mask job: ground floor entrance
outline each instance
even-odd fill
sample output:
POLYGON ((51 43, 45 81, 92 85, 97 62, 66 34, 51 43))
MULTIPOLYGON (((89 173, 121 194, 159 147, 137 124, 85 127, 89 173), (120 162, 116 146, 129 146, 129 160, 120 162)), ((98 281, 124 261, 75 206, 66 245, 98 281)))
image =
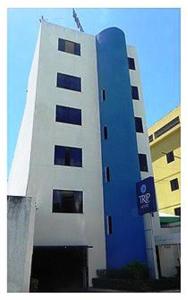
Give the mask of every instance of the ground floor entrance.
POLYGON ((32 268, 31 273, 30 292, 56 292, 79 291, 87 289, 88 283, 87 246, 37 246, 33 248, 32 268))

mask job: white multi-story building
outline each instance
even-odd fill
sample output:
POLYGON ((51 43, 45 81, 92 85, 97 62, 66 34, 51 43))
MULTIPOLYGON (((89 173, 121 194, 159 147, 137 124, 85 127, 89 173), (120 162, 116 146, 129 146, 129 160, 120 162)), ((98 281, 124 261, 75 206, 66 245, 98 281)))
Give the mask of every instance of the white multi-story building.
POLYGON ((153 276, 157 277, 157 270, 154 245, 152 220, 157 218, 147 214, 143 217, 138 215, 135 184, 138 181, 152 175, 152 171, 144 112, 142 92, 140 82, 138 64, 134 48, 126 46, 125 38, 123 32, 116 28, 109 28, 94 36, 52 24, 42 20, 39 35, 29 79, 26 106, 10 174, 8 191, 9 195, 31 197, 36 205, 33 260, 31 277, 37 281, 39 291, 49 291, 91 285, 98 269, 123 267, 126 263, 136 260, 147 263, 153 276))

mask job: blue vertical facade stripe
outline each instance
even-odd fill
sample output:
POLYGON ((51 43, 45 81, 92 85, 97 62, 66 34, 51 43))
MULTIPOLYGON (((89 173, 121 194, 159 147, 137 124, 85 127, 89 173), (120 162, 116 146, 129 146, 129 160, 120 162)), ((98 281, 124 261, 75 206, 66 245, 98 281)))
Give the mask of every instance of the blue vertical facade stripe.
POLYGON ((107 165, 110 169, 111 181, 106 183, 103 175, 104 195, 105 222, 106 224, 106 216, 112 216, 112 235, 106 235, 107 268, 119 268, 132 261, 137 260, 146 263, 146 251, 144 230, 143 217, 138 215, 136 197, 136 182, 140 180, 140 175, 134 116, 132 99, 125 37, 123 32, 117 28, 109 28, 96 35, 97 58, 98 68, 99 94, 101 96, 101 90, 105 88, 106 98, 105 102, 100 98, 100 114, 101 136, 102 160, 103 172, 107 165), (108 140, 103 139, 103 127, 108 126, 108 140))

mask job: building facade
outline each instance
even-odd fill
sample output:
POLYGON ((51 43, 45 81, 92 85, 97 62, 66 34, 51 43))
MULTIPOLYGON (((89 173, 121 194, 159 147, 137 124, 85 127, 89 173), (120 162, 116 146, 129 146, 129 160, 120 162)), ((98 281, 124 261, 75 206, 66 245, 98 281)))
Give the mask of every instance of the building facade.
POLYGON ((150 127, 148 131, 151 152, 152 162, 155 180, 155 184, 157 196, 159 212, 169 214, 176 215, 180 215, 181 211, 180 190, 181 183, 180 170, 181 155, 180 136, 180 107, 177 107, 163 118, 150 127))
POLYGON ((92 278, 96 276, 98 269, 119 268, 135 260, 148 264, 152 276, 157 278, 157 271, 153 230, 158 221, 157 213, 153 215, 138 216, 136 194, 136 182, 152 175, 152 168, 144 114, 143 99, 139 75, 139 69, 135 49, 126 45, 124 33, 119 28, 109 28, 94 36, 42 21, 36 49, 29 79, 27 100, 9 180, 8 194, 14 196, 32 197, 36 204, 34 243, 31 277, 36 283, 41 291, 59 290, 62 286, 66 289, 82 286, 92 285, 92 278))

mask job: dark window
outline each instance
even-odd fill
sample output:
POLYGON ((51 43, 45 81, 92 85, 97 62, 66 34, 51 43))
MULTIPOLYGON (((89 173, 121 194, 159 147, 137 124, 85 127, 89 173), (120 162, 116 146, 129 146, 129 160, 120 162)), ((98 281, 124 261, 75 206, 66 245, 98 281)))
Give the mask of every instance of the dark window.
POLYGON ((132 99, 134 99, 139 100, 139 96, 138 89, 136 86, 131 86, 132 90, 132 99))
POLYGON ((143 131, 142 118, 138 117, 135 117, 135 122, 136 132, 140 132, 143 133, 143 131))
POLYGON ((81 111, 82 110, 69 107, 61 106, 57 105, 56 108, 56 122, 70 123, 71 124, 81 125, 81 111))
POLYGON ((146 154, 139 154, 139 161, 140 167, 140 171, 146 171, 147 172, 148 171, 147 158, 146 154))
POLYGON ((179 208, 175 208, 174 211, 175 215, 180 216, 181 216, 181 207, 177 207, 179 208))
POLYGON ((174 161, 174 155, 173 151, 170 152, 166 154, 167 163, 169 163, 173 161, 174 161))
POLYGON ((179 185, 177 177, 176 179, 171 180, 170 183, 171 187, 171 191, 173 191, 179 189, 179 185))
POLYGON ((111 216, 107 216, 107 233, 108 235, 112 234, 112 217, 111 216))
POLYGON ((73 76, 60 73, 57 73, 57 87, 62 88, 78 91, 81 91, 81 78, 73 76))
POLYGON ((106 94, 105 89, 102 89, 101 92, 101 96, 103 101, 107 100, 106 99, 106 94))
POLYGON ((149 142, 152 142, 153 140, 153 134, 149 136, 149 142))
POLYGON ((104 126, 103 130, 104 132, 104 139, 108 139, 108 130, 107 126, 104 126))
POLYGON ((135 70, 135 62, 133 58, 129 57, 128 56, 128 61, 129 69, 135 70))
POLYGON ((53 190, 53 207, 52 211, 56 213, 83 213, 83 192, 81 191, 76 191, 58 190, 53 190))
POLYGON ((74 53, 74 54, 78 55, 82 54, 80 52, 80 44, 76 43, 75 42, 74 53))
POLYGON ((178 124, 180 123, 180 121, 179 117, 177 117, 175 118, 162 127, 156 131, 154 133, 155 138, 157 138, 168 131, 174 127, 178 124))
POLYGON ((58 50, 61 51, 77 55, 80 55, 80 44, 70 41, 62 39, 59 38, 58 41, 58 50))
POLYGON ((55 148, 54 163, 56 165, 74 166, 77 167, 82 167, 82 149, 73 147, 57 146, 56 144, 55 148))
POLYGON ((105 176, 106 182, 110 182, 111 180, 110 172, 110 168, 108 167, 106 167, 105 170, 105 176))

